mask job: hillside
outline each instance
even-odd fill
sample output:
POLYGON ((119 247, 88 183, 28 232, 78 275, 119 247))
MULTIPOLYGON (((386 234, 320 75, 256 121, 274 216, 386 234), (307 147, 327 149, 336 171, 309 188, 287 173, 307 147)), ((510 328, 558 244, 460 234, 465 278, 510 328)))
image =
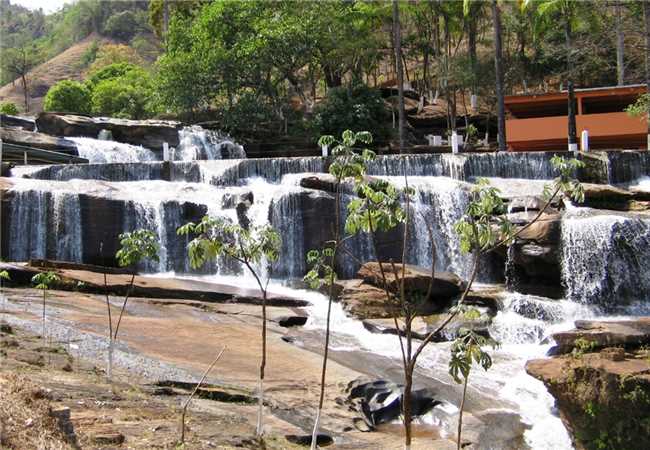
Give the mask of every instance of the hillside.
MULTIPOLYGON (((28 75, 29 113, 34 113, 42 111, 44 97, 51 86, 59 81, 67 79, 79 80, 83 78, 84 72, 81 68, 81 59, 85 52, 97 41, 101 44, 114 43, 109 39, 92 34, 54 57, 31 70, 28 75)), ((21 81, 19 79, 0 88, 0 101, 7 101, 15 103, 20 109, 24 110, 24 95, 21 81)))

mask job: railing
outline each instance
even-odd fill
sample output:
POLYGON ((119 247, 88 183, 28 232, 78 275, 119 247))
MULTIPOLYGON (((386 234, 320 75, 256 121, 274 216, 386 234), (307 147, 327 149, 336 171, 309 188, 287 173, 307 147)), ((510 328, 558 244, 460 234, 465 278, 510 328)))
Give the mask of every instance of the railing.
POLYGON ((41 149, 14 144, 6 143, 0 141, 0 161, 27 165, 31 164, 35 165, 40 164, 80 164, 90 162, 86 159, 72 154, 41 149))

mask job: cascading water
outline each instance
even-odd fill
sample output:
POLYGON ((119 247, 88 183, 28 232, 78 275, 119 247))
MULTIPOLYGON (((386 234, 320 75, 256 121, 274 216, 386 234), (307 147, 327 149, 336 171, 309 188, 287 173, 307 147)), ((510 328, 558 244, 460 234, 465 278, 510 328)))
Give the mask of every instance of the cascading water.
POLYGON ((199 126, 183 127, 179 132, 179 144, 174 153, 174 159, 182 161, 199 160, 232 159, 242 159, 246 158, 246 154, 242 146, 237 144, 215 131, 203 129, 199 126))
MULTIPOLYGON (((99 229, 115 241, 118 233, 144 227, 155 232, 161 245, 159 263, 146 263, 140 269, 149 272, 171 272, 255 286, 241 265, 221 260, 196 272, 188 266, 186 249, 187 239, 176 236, 177 227, 189 221, 197 221, 206 213, 234 222, 275 226, 283 238, 282 256, 270 274, 280 281, 301 277, 306 270, 305 251, 318 247, 331 237, 333 193, 300 187, 300 178, 327 170, 327 160, 321 157, 193 161, 198 158, 243 157, 217 135, 197 128, 182 129, 176 156, 189 161, 160 163, 161 156, 129 145, 118 160, 113 149, 125 145, 79 137, 89 155, 94 151, 99 164, 54 166, 16 173, 33 179, 12 178, 6 207, 9 230, 3 236, 8 253, 4 259, 21 261, 37 257, 84 262, 98 242, 89 242, 90 230, 99 229), (116 222, 109 225, 99 211, 88 211, 89 205, 110 208, 116 222)), ((622 303, 646 302, 650 297, 650 219, 615 213, 600 213, 581 208, 569 210, 562 223, 562 271, 568 299, 556 300, 504 292, 499 300, 501 307, 489 326, 490 335, 501 341, 502 347, 493 353, 494 365, 490 371, 473 370, 470 391, 477 398, 487 398, 498 407, 517 411, 532 428, 525 433, 527 444, 534 449, 570 449, 568 434, 552 410, 553 401, 543 385, 525 374, 523 367, 526 359, 543 356, 551 344, 547 341, 552 332, 572 327, 573 319, 599 316, 622 303)), ((470 259, 461 254, 453 227, 467 206, 469 199, 464 181, 480 177, 502 177, 490 180, 512 195, 536 195, 543 181, 555 175, 550 163, 551 153, 489 154, 381 156, 372 165, 369 172, 402 186, 404 169, 416 193, 408 211, 411 219, 407 249, 407 262, 430 268, 433 253, 427 229, 431 228, 436 251, 435 270, 449 270, 467 277, 470 259)), ((399 365, 399 348, 396 336, 370 333, 359 321, 346 316, 340 304, 334 306, 332 350, 379 355, 399 365)), ((457 404, 458 390, 446 375, 450 345, 437 344, 427 347, 420 362, 419 377, 439 383, 444 401, 457 404)), ((313 301, 307 330, 323 330, 327 300, 317 294, 302 292, 297 294, 313 301)), ((369 237, 361 236, 346 242, 353 253, 363 261, 375 258, 369 237)), ((610 157, 610 173, 630 183, 631 177, 648 173, 617 169, 616 164, 633 156, 610 157)), ((347 257, 341 267, 342 276, 353 276, 359 264, 347 257)), ((345 221, 346 205, 352 196, 348 191, 341 206, 341 220, 345 221)), ((385 244, 400 239, 401 233, 385 237, 385 244)), ((256 268, 264 275, 269 274, 266 261, 256 268)), ((288 288, 272 285, 280 293, 288 288)), ((386 252, 396 251, 389 244, 386 252)))
POLYGON ((568 298, 582 303, 597 304, 609 310, 625 304, 650 299, 650 223, 650 219, 620 215, 605 215, 579 209, 566 215, 562 222, 562 272, 568 298))
POLYGON ((68 139, 75 142, 80 157, 88 159, 90 163, 131 163, 145 161, 156 161, 156 155, 151 151, 141 146, 137 146, 106 140, 95 139, 84 137, 72 137, 68 139))

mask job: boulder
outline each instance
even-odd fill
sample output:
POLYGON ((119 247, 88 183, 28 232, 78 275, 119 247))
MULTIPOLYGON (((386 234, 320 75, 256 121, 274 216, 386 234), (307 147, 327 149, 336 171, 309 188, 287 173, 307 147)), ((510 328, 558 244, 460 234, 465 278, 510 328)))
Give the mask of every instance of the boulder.
POLYGON ((552 358, 532 360, 526 364, 526 371, 532 376, 542 381, 554 397, 562 419, 573 438, 575 447, 579 450, 604 448, 638 450, 650 448, 650 363, 648 351, 640 349, 627 354, 621 349, 612 350, 606 349, 599 353, 592 353, 580 355, 566 355, 552 358))
MULTIPOLYGON (((310 435, 286 435, 285 439, 291 443, 298 445, 305 446, 311 446, 312 436, 310 435)), ((331 436, 322 433, 318 433, 316 439, 316 443, 318 447, 325 447, 333 444, 334 440, 331 436)))
POLYGON ((279 326, 287 328, 292 327, 305 325, 308 319, 308 316, 295 315, 290 316, 282 316, 277 319, 279 326))
POLYGON ((337 284, 343 287, 338 297, 343 306, 343 309, 349 314, 359 319, 380 318, 392 318, 394 314, 400 315, 401 312, 397 306, 387 304, 386 295, 384 290, 370 284, 366 283, 361 280, 356 279, 354 280, 341 280, 337 284))
MULTIPOLYGON (((357 277, 374 286, 381 288, 385 286, 381 272, 381 269, 383 269, 388 286, 393 291, 399 288, 403 271, 402 264, 395 264, 394 267, 397 270, 399 281, 397 281, 394 273, 393 265, 388 263, 381 263, 381 268, 378 262, 373 261, 363 264, 357 273, 357 277)), ((428 300, 437 301, 449 300, 461 294, 465 288, 465 283, 461 278, 450 272, 442 272, 436 271, 431 290, 431 294, 428 300)), ((431 271, 427 269, 407 264, 404 273, 404 284, 406 292, 426 295, 429 291, 431 280, 431 271)))
POLYGON ((601 209, 605 209, 623 211, 633 211, 646 210, 650 209, 650 192, 635 190, 634 191, 613 186, 606 184, 593 184, 583 183, 585 195, 583 206, 601 209))
POLYGON ((9 127, 18 128, 22 129, 26 131, 35 131, 35 121, 32 119, 22 117, 3 114, 0 114, 0 126, 5 127, 9 127))
POLYGON ((95 118, 87 116, 41 112, 36 119, 36 125, 41 132, 56 136, 84 136, 96 138, 102 129, 110 131, 116 141, 136 145, 141 145, 152 150, 162 151, 163 143, 167 142, 171 146, 177 146, 179 142, 178 131, 181 125, 179 122, 171 121, 147 120, 131 120, 111 118, 95 118))
MULTIPOLYGON (((561 218, 560 214, 545 214, 547 213, 541 215, 539 219, 519 234, 518 239, 524 240, 533 241, 539 244, 558 244, 559 242, 561 229, 561 218)), ((535 218, 532 216, 531 220, 535 218)))
POLYGON ((5 143, 37 148, 40 149, 67 153, 73 155, 78 155, 76 144, 71 141, 39 132, 34 132, 11 128, 0 127, 0 139, 5 143))
MULTIPOLYGON (((379 425, 397 420, 400 416, 404 389, 403 385, 384 380, 371 380, 364 378, 359 378, 349 383, 346 390, 348 394, 348 400, 358 412, 362 414, 369 428, 373 429, 379 425)), ((423 389, 416 389, 411 392, 411 405, 413 417, 417 417, 425 414, 442 402, 435 399, 436 395, 432 390, 425 388, 423 389)))
POLYGON ((333 175, 327 174, 316 174, 305 177, 300 180, 300 186, 304 188, 319 190, 324 191, 330 193, 336 193, 336 179, 333 175))
POLYGON ((593 349, 597 349, 605 347, 618 346, 635 347, 650 344, 650 317, 642 317, 631 320, 613 321, 603 321, 579 320, 575 321, 575 329, 569 331, 554 333, 552 336, 557 345, 553 350, 554 354, 570 353, 574 348, 578 339, 588 341, 593 349))

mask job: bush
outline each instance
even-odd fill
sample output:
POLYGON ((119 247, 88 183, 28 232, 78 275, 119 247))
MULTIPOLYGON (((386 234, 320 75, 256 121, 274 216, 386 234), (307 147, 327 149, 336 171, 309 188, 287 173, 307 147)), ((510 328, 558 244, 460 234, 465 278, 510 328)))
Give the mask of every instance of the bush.
POLYGON ((90 72, 95 72, 106 66, 119 63, 127 63, 135 65, 139 65, 143 63, 143 60, 139 56, 135 50, 127 45, 117 44, 108 44, 100 47, 95 60, 90 67, 90 72))
POLYGON ((325 99, 316 109, 315 126, 320 135, 328 134, 338 136, 347 129, 354 131, 360 131, 369 130, 381 140, 390 137, 390 127, 386 125, 390 118, 390 114, 387 109, 379 91, 363 85, 358 85, 351 88, 344 87, 334 88, 329 90, 325 99))
POLYGON ((243 92, 231 107, 224 107, 220 109, 220 124, 223 131, 237 136, 244 135, 255 135, 261 130, 267 130, 275 126, 279 126, 276 116, 270 104, 263 99, 256 96, 250 92, 243 92))
POLYGON ((0 113, 10 115, 17 115, 19 112, 17 106, 12 102, 1 102, 0 105, 0 113))
POLYGON ((64 80, 59 82, 50 88, 47 93, 44 100, 44 111, 54 111, 85 114, 89 114, 91 110, 91 95, 89 89, 83 84, 76 81, 68 80, 64 80))
POLYGON ((125 41, 129 41, 139 30, 140 26, 133 11, 126 10, 112 15, 107 21, 104 28, 104 33, 114 38, 125 41))
POLYGON ((85 50, 80 59, 79 66, 81 68, 85 68, 91 65, 95 60, 97 56, 99 49, 99 44, 97 40, 94 40, 90 46, 85 50))
POLYGON ((143 70, 134 64, 122 62, 123 63, 116 63, 105 66, 97 70, 90 72, 86 82, 87 86, 92 90, 98 84, 102 81, 114 79, 125 76, 130 72, 141 70, 143 70))
POLYGON ((142 119, 153 115, 151 82, 149 74, 141 68, 134 68, 123 75, 113 78, 107 78, 99 81, 94 87, 92 93, 92 114, 131 119, 142 119))

